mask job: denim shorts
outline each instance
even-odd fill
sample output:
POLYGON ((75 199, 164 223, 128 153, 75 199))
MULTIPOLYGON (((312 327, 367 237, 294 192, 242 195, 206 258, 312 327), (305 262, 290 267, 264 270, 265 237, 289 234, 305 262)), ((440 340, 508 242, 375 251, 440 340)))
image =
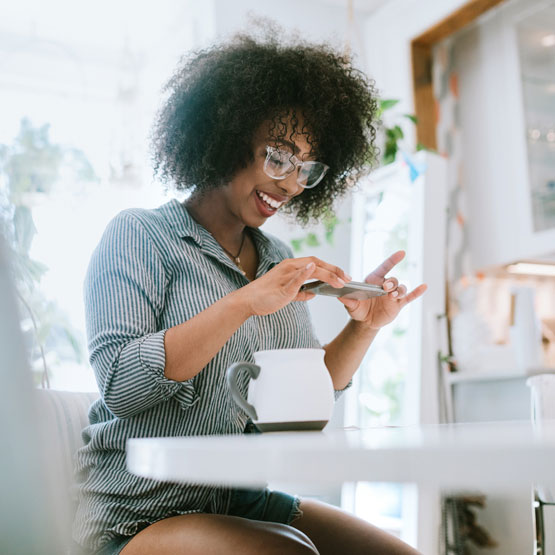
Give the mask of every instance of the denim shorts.
MULTIPOLYGON (((289 524, 294 520, 302 515, 299 498, 280 491, 273 491, 267 488, 262 490, 233 489, 228 515, 262 521, 289 524)), ((130 542, 133 536, 117 536, 99 549, 93 555, 118 555, 126 544, 130 542)))

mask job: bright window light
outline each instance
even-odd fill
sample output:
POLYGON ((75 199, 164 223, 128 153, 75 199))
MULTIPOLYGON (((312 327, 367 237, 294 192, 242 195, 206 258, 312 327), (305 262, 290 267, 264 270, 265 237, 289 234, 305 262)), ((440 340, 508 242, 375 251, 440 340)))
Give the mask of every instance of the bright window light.
MULTIPOLYGON (((90 257, 109 221, 121 210, 130 207, 155 207, 168 200, 162 185, 154 181, 149 161, 148 133, 160 100, 160 89, 182 54, 199 46, 205 35, 193 31, 211 18, 206 4, 163 0, 156 5, 145 3, 137 6, 130 0, 113 3, 103 0, 84 11, 69 0, 56 0, 46 3, 35 0, 11 3, 0 21, 0 181, 0 226, 4 220, 11 237, 16 237, 16 221, 25 232, 25 250, 17 283, 20 290, 22 323, 35 380, 56 389, 86 391, 98 388, 88 361, 82 286, 90 257), (21 159, 33 179, 9 170, 21 159), (16 210, 28 216, 23 226, 21 216, 14 217, 16 210)), ((16 249, 18 242, 10 241, 11 248, 16 249)))

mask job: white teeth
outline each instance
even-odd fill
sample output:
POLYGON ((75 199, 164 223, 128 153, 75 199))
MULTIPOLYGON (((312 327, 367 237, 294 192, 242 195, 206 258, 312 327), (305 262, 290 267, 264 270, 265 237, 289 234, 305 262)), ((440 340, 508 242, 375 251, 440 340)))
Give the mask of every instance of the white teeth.
POLYGON ((256 191, 256 192, 260 198, 274 209, 278 209, 283 203, 283 201, 278 201, 272 198, 264 193, 260 191, 256 191))

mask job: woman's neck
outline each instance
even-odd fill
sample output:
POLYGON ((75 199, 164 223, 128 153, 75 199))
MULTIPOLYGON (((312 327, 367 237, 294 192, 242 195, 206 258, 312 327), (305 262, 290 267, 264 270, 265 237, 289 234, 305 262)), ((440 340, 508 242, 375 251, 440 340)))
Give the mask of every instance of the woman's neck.
POLYGON ((202 195, 193 195, 184 202, 185 207, 194 220, 206 229, 214 237, 217 242, 231 252, 236 252, 242 242, 245 226, 229 209, 221 192, 216 191, 210 191, 202 195))

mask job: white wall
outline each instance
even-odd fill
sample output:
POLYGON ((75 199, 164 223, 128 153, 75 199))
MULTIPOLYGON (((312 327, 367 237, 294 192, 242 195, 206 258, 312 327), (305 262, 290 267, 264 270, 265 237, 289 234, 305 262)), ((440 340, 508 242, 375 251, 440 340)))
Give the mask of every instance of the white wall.
POLYGON ((342 46, 344 42, 347 23, 347 9, 340 6, 328 6, 317 0, 283 0, 278 3, 268 0, 259 0, 255 3, 251 0, 214 0, 214 13, 216 34, 220 37, 225 37, 238 31, 246 31, 251 27, 249 17, 258 18, 268 18, 276 22, 286 31, 297 30, 300 36, 310 41, 319 42, 325 40, 342 46))
MULTIPOLYGON (((382 97, 401 99, 398 108, 400 112, 410 113, 414 112, 410 47, 411 40, 419 35, 466 3, 466 0, 391 0, 380 10, 362 22, 366 64, 366 70, 375 80, 382 97)), ((415 138, 412 132, 407 134, 407 143, 414 146, 415 138)))

